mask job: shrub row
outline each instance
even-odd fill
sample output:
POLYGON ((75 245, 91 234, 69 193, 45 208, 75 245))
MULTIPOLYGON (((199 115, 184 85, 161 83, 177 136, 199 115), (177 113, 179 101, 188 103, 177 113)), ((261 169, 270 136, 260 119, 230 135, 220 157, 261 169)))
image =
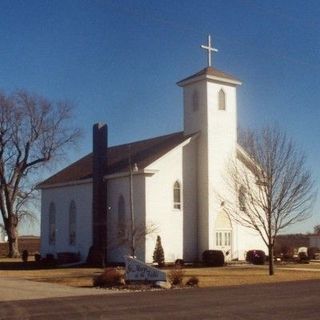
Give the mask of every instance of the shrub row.
MULTIPOLYGON (((80 253, 64 252, 62 252, 57 254, 57 258, 52 254, 48 254, 44 257, 40 257, 42 256, 38 253, 34 253, 34 261, 45 265, 50 265, 50 266, 58 264, 65 264, 79 262, 81 257, 80 258, 80 253)), ((21 258, 24 263, 27 263, 29 258, 29 254, 28 250, 23 250, 22 253, 21 258)))

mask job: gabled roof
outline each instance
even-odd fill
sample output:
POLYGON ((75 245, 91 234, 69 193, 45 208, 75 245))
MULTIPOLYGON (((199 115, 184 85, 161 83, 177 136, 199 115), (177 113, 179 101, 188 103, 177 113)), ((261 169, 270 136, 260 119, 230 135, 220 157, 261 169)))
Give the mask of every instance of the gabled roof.
MULTIPOLYGON (((185 136, 183 132, 179 132, 153 138, 107 148, 106 149, 108 161, 108 169, 106 168, 105 174, 109 174, 120 173, 129 171, 129 154, 131 154, 131 163, 134 164, 136 163, 139 169, 143 169, 156 160, 192 136, 185 136)), ((83 181, 92 178, 92 152, 84 157, 65 168, 56 174, 50 177, 38 185, 39 189, 53 185, 58 185, 78 181, 83 181)))
POLYGON ((241 84, 241 81, 231 75, 219 70, 212 67, 206 67, 200 71, 178 82, 177 85, 182 86, 197 81, 199 81, 206 78, 206 79, 234 84, 234 85, 241 84))

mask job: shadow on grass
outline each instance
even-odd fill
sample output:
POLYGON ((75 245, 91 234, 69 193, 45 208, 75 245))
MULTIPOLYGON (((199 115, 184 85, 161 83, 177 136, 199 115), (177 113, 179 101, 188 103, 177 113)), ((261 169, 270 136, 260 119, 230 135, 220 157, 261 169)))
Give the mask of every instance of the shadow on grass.
POLYGON ((0 270, 10 270, 14 271, 19 270, 32 270, 53 269, 65 269, 74 268, 78 269, 85 268, 97 268, 97 266, 89 265, 85 263, 74 265, 76 264, 64 265, 60 264, 55 261, 39 261, 41 262, 35 261, 30 260, 32 261, 25 262, 21 261, 16 261, 18 260, 13 258, 11 262, 10 259, 4 259, 6 260, 2 262, 0 258, 0 270))
POLYGON ((6 261, 4 262, 0 261, 0 270, 35 270, 48 269, 57 268, 58 266, 54 264, 48 265, 50 264, 44 264, 39 262, 33 261, 25 262, 27 263, 20 261, 22 262, 14 261, 10 262, 6 261))

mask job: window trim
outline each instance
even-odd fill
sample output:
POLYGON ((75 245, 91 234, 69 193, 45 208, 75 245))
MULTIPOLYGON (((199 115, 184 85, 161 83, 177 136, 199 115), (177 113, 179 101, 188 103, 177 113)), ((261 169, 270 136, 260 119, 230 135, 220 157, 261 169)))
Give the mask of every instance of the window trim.
POLYGON ((218 93, 218 110, 221 111, 226 111, 226 95, 225 91, 221 88, 218 93))
POLYGON ((223 229, 216 231, 216 247, 232 247, 232 230, 228 229, 223 229))
POLYGON ((173 209, 178 210, 180 211, 182 207, 181 194, 182 187, 181 189, 181 184, 177 179, 174 183, 173 188, 173 209), (177 192, 178 190, 178 194, 177 192))
POLYGON ((194 113, 196 111, 199 110, 199 95, 197 90, 194 90, 192 96, 192 109, 194 113))
POLYGON ((56 243, 56 207, 54 202, 50 202, 49 207, 49 213, 48 226, 49 224, 48 240, 49 246, 54 246, 56 243))
POLYGON ((69 245, 74 246, 76 245, 77 237, 77 212, 76 205, 74 200, 73 199, 70 203, 69 208, 69 245), (75 221, 72 221, 73 220, 75 221))
POLYGON ((247 208, 246 207, 246 188, 244 186, 240 186, 238 193, 238 200, 239 206, 239 210, 243 212, 246 212, 247 208))

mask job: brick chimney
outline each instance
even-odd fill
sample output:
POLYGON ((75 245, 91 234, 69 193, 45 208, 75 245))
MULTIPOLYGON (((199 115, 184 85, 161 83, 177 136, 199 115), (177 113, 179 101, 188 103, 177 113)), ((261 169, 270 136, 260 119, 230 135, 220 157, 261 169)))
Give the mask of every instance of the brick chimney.
POLYGON ((92 167, 92 233, 92 246, 90 249, 87 260, 89 264, 104 265, 107 261, 107 184, 103 179, 103 178, 107 171, 107 151, 108 143, 107 139, 108 131, 106 124, 96 123, 93 127, 93 144, 92 167))

